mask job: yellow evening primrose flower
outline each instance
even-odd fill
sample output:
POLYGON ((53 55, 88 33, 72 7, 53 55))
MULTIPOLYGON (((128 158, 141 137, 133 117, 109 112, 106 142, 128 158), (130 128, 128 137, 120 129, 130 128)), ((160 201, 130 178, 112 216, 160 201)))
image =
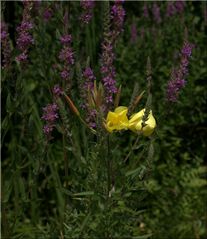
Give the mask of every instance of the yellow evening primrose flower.
POLYGON ((105 126, 108 132, 113 132, 113 130, 119 130, 128 129, 128 124, 129 122, 127 117, 128 109, 128 108, 123 106, 119 106, 113 111, 115 112, 109 111, 107 115, 106 122, 105 126))
POLYGON ((129 126, 128 128, 134 132, 140 131, 144 133, 143 134, 144 136, 148 136, 152 134, 156 126, 156 122, 151 110, 150 113, 149 113, 147 121, 146 120, 145 125, 142 129, 142 119, 144 115, 144 110, 146 109, 143 109, 137 113, 133 114, 130 118, 129 122, 129 126))

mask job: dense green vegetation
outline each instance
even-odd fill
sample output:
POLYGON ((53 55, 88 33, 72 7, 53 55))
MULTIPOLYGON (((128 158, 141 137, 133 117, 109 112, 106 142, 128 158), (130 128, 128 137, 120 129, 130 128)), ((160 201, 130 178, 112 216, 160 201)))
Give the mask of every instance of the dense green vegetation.
POLYGON ((87 118, 87 113, 82 106, 87 89, 83 87, 85 78, 82 73, 88 65, 93 69, 97 84, 102 80, 101 68, 102 40, 107 38, 107 30, 113 28, 113 23, 109 24, 109 7, 113 6, 113 2, 96 1, 92 16, 88 24, 84 24, 79 17, 85 12, 79 1, 44 1, 39 5, 34 2, 29 10, 20 2, 12 2, 2 1, 2 22, 8 23, 9 43, 1 36, 2 56, 1 84, 2 100, 1 134, 2 148, 2 238, 22 239, 35 238, 110 238, 163 239, 203 239, 207 237, 206 225, 207 221, 207 200, 206 181, 207 169, 205 160, 206 154, 207 113, 206 108, 207 92, 206 87, 207 69, 206 26, 206 2, 186 2, 182 11, 167 15, 167 2, 157 2, 160 12, 160 21, 155 19, 155 2, 124 2, 123 6, 126 12, 123 28, 113 45, 117 87, 122 86, 120 105, 132 107, 133 99, 145 91, 134 112, 150 107, 157 123, 154 133, 148 137, 128 131, 108 133, 103 126, 102 116, 97 116, 95 134, 86 126, 74 112, 64 95, 55 98, 52 92, 54 85, 59 84, 78 109, 83 119, 87 118), (167 87, 173 67, 179 67, 181 50, 186 39, 194 45, 189 61, 185 87, 181 90, 176 102, 169 102, 166 97, 167 87), (29 31, 35 41, 27 48, 28 60, 23 64, 15 58, 21 53, 17 40, 20 34, 17 29, 23 19, 23 14, 31 16, 33 28, 29 31), (74 54, 74 64, 71 64, 69 81, 61 80, 60 73, 65 63, 60 60, 59 54, 63 46, 59 39, 67 33, 72 35, 72 47, 74 54), (43 132, 45 121, 41 118, 43 114, 42 108, 55 101, 59 107, 58 116, 52 134, 52 138, 48 138, 43 132), (5 64, 5 50, 10 47, 9 62, 5 64), (143 6, 148 8, 148 16, 143 15, 143 6))

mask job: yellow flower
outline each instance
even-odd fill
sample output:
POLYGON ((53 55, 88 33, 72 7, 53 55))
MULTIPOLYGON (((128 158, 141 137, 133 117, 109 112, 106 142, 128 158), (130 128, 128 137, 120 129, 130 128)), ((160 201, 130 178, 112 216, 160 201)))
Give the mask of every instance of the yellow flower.
POLYGON ((143 109, 137 113, 133 114, 130 118, 129 123, 129 129, 133 131, 134 132, 140 131, 143 132, 143 135, 148 136, 152 134, 156 126, 156 122, 151 110, 150 113, 149 113, 147 121, 145 121, 145 125, 142 129, 142 119, 144 115, 144 110, 146 109, 143 109))
POLYGON ((111 133, 114 130, 119 130, 128 129, 128 124, 129 122, 127 116, 128 108, 123 106, 120 106, 116 108, 114 112, 110 111, 109 111, 107 115, 105 127, 106 127, 107 131, 111 133))

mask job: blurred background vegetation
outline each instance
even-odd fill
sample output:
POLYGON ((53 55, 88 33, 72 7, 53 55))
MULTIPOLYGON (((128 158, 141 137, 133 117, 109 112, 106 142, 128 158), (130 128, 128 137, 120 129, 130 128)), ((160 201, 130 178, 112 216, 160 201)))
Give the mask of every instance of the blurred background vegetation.
MULTIPOLYGON (((61 48, 59 38, 64 32, 62 21, 66 8, 69 12, 69 30, 73 37, 73 46, 76 63, 72 70, 73 77, 71 97, 78 108, 81 103, 78 87, 78 72, 76 67, 79 63, 83 69, 87 64, 88 56, 98 81, 100 81, 100 67, 99 63, 103 28, 103 2, 97 2, 91 22, 87 25, 81 25, 79 18, 81 10, 79 1, 57 2, 45 1, 32 13, 35 26, 33 33, 35 43, 29 50, 29 62, 23 69, 14 59, 17 54, 16 43, 16 27, 21 23, 23 7, 21 2, 12 2, 2 1, 2 18, 8 25, 12 50, 12 63, 9 69, 4 68, 1 72, 2 115, 1 120, 2 160, 2 238, 32 238, 98 238, 203 239, 207 237, 206 224, 207 220, 206 161, 206 128, 207 115, 206 108, 207 90, 206 85, 207 71, 206 2, 196 2, 186 1, 184 10, 170 17, 166 17, 167 2, 156 2, 160 8, 161 22, 157 24, 152 15, 153 2, 124 2, 126 13, 124 30, 115 46, 115 60, 117 85, 122 85, 121 105, 128 106, 135 84, 138 84, 140 92, 146 89, 146 68, 147 56, 151 58, 152 74, 152 107, 157 123, 157 130, 150 139, 142 138, 125 163, 124 159, 137 137, 129 132, 112 134, 109 143, 105 137, 98 139, 85 128, 65 105, 61 112, 71 136, 67 137, 63 134, 62 122, 58 121, 56 128, 53 133, 54 138, 47 144, 42 131, 43 123, 41 119, 43 107, 52 101, 51 88, 61 80, 54 66, 59 66, 58 53, 61 48), (188 28, 188 40, 195 45, 190 62, 186 87, 182 91, 177 102, 173 104, 166 103, 166 87, 169 80, 172 67, 178 63, 179 52, 183 43, 185 28, 188 28), (107 177, 105 157, 109 157, 112 162, 111 171, 115 181, 115 190, 110 198, 106 199, 107 177), (44 18, 45 9, 50 9, 53 15, 47 22, 44 18), (149 17, 143 17, 144 4, 149 8, 149 17), (133 24, 138 32, 132 41, 131 30, 133 24), (110 145, 111 151, 107 150, 110 145)), ((147 98, 145 94, 136 110, 143 109, 147 98)))

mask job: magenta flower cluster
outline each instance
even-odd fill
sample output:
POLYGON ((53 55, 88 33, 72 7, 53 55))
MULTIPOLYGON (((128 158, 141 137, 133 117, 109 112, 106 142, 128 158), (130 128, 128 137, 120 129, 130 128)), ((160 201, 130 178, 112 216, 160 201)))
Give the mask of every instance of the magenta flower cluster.
POLYGON ((83 23, 88 24, 90 21, 93 15, 93 9, 95 6, 95 1, 93 0, 82 0, 80 3, 81 7, 83 8, 83 12, 80 17, 80 19, 83 23))
POLYGON ((174 69, 172 70, 171 79, 168 83, 167 88, 167 100, 171 102, 176 102, 180 91, 185 85, 186 83, 185 79, 188 73, 188 70, 189 60, 191 56, 194 45, 188 42, 189 41, 184 41, 184 44, 181 51, 181 60, 178 69, 174 69))
POLYGON ((89 91, 93 90, 94 86, 94 82, 96 79, 95 75, 94 75, 93 71, 90 67, 86 67, 82 75, 84 80, 83 85, 83 90, 82 97, 84 101, 83 105, 82 103, 82 108, 85 110, 86 114, 86 121, 91 128, 95 128, 96 126, 96 121, 97 111, 89 106, 87 96, 88 98, 88 91, 89 91))
POLYGON ((56 85, 54 86, 52 91, 55 97, 59 97, 60 96, 63 94, 63 91, 59 85, 56 85))
POLYGON ((59 118, 57 111, 58 111, 58 107, 56 103, 51 103, 53 104, 48 104, 47 106, 43 108, 43 114, 42 119, 45 120, 46 123, 43 128, 43 131, 46 136, 50 138, 51 136, 51 132, 52 132, 55 125, 56 120, 59 118))
POLYGON ((53 12, 51 8, 46 8, 43 13, 43 18, 46 23, 52 18, 53 14, 53 12))
POLYGON ((92 90, 94 87, 94 82, 96 79, 95 75, 94 75, 93 71, 90 67, 86 67, 84 71, 83 72, 83 76, 85 80, 84 83, 84 88, 87 92, 87 90, 92 90))
POLYGON ((103 77, 102 79, 105 91, 105 100, 107 105, 110 105, 113 101, 113 94, 117 92, 117 90, 115 78, 115 69, 113 65, 114 58, 113 47, 111 43, 107 41, 104 41, 102 45, 102 59, 101 72, 103 77))
POLYGON ((148 7, 145 1, 143 8, 143 17, 148 18, 149 16, 149 12, 148 7))
POLYGON ((184 10, 185 6, 185 2, 184 1, 180 1, 172 2, 171 1, 167 3, 166 13, 166 17, 170 17, 175 15, 177 14, 181 14, 184 10))
POLYGON ((70 34, 65 34, 67 35, 63 35, 60 39, 60 41, 63 46, 59 54, 59 58, 64 64, 63 70, 61 71, 60 75, 62 79, 67 80, 69 80, 68 79, 70 75, 70 71, 69 67, 73 65, 74 63, 74 55, 73 51, 71 47, 72 37, 70 34))
POLYGON ((125 11, 122 5, 122 3, 125 1, 115 0, 115 4, 112 6, 111 13, 112 23, 113 27, 112 34, 112 38, 115 40, 119 34, 123 31, 123 26, 125 14, 125 11))
POLYGON ((125 11, 122 5, 124 1, 122 0, 115 0, 115 2, 111 9, 111 31, 107 33, 104 40, 102 44, 102 48, 101 65, 102 80, 104 87, 105 97, 105 101, 106 105, 105 110, 110 107, 113 101, 113 96, 117 91, 115 76, 115 68, 113 64, 115 56, 113 50, 114 45, 116 40, 119 35, 123 30, 123 25, 124 21, 125 11))
POLYGON ((23 1, 24 6, 23 15, 23 19, 21 23, 17 28, 17 32, 18 34, 16 42, 17 43, 17 47, 21 52, 17 57, 16 59, 21 62, 25 62, 27 60, 28 56, 28 50, 30 47, 34 42, 33 36, 31 35, 30 31, 33 27, 31 20, 30 12, 33 6, 33 3, 28 1, 23 1))
POLYGON ((8 68, 11 62, 11 49, 9 39, 9 35, 7 26, 5 22, 2 22, 1 25, 1 46, 3 59, 2 62, 3 64, 3 68, 8 68))
POLYGON ((153 3, 152 12, 154 20, 157 24, 161 23, 162 19, 161 18, 160 12, 160 8, 156 2, 153 3))

